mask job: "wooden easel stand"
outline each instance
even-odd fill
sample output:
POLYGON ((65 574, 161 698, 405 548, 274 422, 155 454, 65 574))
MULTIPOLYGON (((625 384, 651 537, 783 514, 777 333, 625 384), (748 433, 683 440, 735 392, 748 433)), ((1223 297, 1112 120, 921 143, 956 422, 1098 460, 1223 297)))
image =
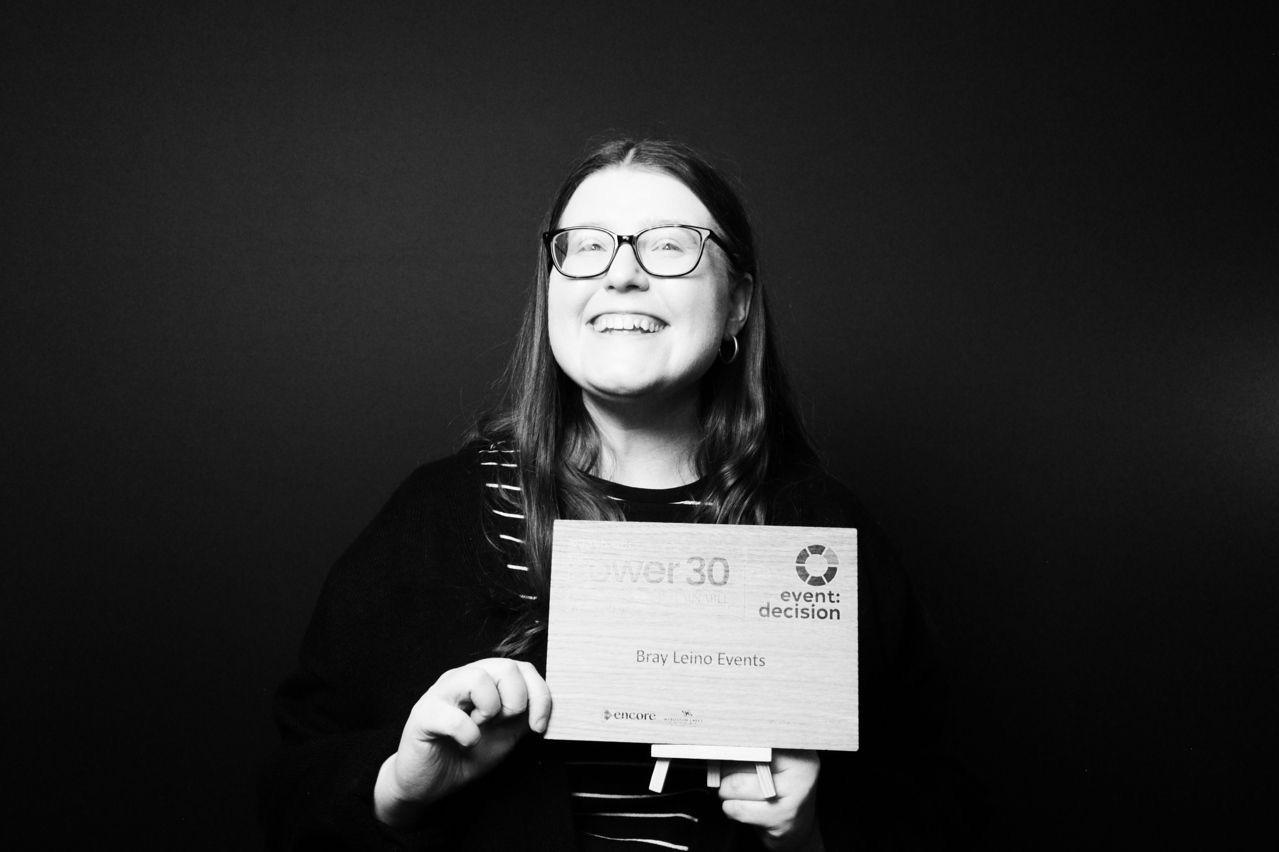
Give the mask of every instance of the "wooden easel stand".
POLYGON ((648 789, 659 794, 664 786, 671 759, 699 759, 707 761, 707 775, 706 786, 714 788, 719 788, 721 777, 721 762, 728 761, 754 763, 761 789, 766 799, 777 796, 771 773, 772 748, 768 747, 705 746, 670 744, 653 744, 651 748, 651 756, 656 760, 648 789))

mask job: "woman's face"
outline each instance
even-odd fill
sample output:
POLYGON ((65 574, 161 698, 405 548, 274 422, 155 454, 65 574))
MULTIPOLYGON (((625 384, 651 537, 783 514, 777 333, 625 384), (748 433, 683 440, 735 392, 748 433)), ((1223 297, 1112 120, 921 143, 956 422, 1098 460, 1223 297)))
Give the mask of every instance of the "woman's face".
MULTIPOLYGON (((683 395, 696 393, 697 382, 716 358, 722 339, 739 333, 749 311, 750 283, 733 281, 723 250, 709 239, 697 268, 680 278, 652 278, 637 264, 632 245, 621 246, 609 270, 597 278, 568 279, 552 267, 549 278, 548 321, 550 344, 557 363, 586 395, 600 401, 674 401, 683 395)), ((661 224, 684 224, 718 229, 706 206, 679 180, 663 172, 619 165, 599 171, 586 178, 571 197, 555 227, 595 226, 628 236, 661 224)))

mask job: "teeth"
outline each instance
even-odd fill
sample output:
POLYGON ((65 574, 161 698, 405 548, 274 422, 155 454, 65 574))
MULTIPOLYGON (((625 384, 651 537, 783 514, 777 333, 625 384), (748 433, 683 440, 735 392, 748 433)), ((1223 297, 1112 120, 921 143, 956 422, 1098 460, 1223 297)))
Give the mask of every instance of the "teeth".
POLYGON ((607 314, 596 318, 591 325, 597 331, 639 331, 643 333, 654 333, 664 328, 665 324, 649 316, 639 315, 607 314))

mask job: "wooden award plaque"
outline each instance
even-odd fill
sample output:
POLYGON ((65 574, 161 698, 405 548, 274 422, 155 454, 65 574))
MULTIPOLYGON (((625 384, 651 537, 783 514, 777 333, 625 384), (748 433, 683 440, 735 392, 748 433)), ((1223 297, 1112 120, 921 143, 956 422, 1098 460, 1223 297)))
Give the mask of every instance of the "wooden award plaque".
POLYGON ((554 702, 547 738, 660 744, 847 750, 858 748, 857 530, 837 528, 619 522, 555 521, 549 620, 547 678, 554 702))

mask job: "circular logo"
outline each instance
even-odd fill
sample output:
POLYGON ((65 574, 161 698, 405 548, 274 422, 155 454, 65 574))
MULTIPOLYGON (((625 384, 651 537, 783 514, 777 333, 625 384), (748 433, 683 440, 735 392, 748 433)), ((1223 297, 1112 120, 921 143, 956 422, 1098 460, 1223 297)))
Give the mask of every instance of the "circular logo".
POLYGON ((814 544, 800 551, 796 559, 796 571, 799 579, 809 585, 816 586, 824 586, 833 580, 837 572, 838 558, 834 551, 819 544, 814 544))

